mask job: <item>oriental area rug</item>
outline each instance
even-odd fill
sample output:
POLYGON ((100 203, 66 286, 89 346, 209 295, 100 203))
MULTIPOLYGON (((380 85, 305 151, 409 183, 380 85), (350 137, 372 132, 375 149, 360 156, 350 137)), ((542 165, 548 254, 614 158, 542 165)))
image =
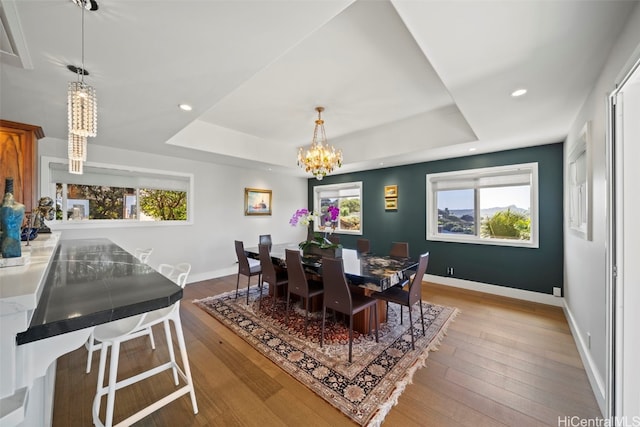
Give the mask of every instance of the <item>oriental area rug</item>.
POLYGON ((274 300, 266 293, 266 283, 260 307, 258 309, 259 287, 253 286, 249 291, 249 305, 246 304, 246 288, 235 297, 234 291, 194 301, 194 303, 220 321, 269 359, 358 424, 362 426, 379 426, 411 380, 416 370, 424 366, 429 352, 435 350, 444 336, 448 326, 458 313, 457 309, 423 302, 426 336, 422 335, 419 307, 414 306, 412 313, 414 325, 415 351, 411 347, 411 339, 407 307, 403 311, 403 325, 399 322, 400 308, 397 304, 390 304, 388 322, 380 325, 378 344, 375 340, 375 336, 354 332, 352 364, 348 362, 348 324, 334 319, 332 314, 327 314, 324 344, 320 347, 322 311, 310 314, 307 338, 304 333, 305 312, 299 301, 291 305, 288 324, 285 320, 286 299, 278 298, 275 309, 271 308, 274 300))

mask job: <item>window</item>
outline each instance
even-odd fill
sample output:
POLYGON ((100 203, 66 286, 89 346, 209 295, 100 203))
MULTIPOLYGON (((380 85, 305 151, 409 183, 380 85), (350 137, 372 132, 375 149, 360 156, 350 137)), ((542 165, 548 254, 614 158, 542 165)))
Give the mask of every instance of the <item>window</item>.
POLYGON ((190 221, 189 209, 192 180, 191 175, 169 174, 165 172, 138 169, 134 170, 119 169, 115 166, 102 166, 86 165, 82 175, 70 174, 67 165, 59 160, 43 160, 43 164, 48 164, 48 176, 42 180, 50 188, 56 202, 56 220, 66 224, 91 222, 96 223, 140 224, 145 223, 185 223, 190 221))
POLYGON ((499 245, 538 247, 537 174, 537 163, 513 165, 433 174, 427 174, 427 240, 499 245))
POLYGON ((349 183, 314 186, 314 211, 318 212, 321 216, 320 221, 314 221, 314 225, 315 231, 320 231, 319 226, 323 226, 330 225, 335 226, 335 231, 345 234, 351 234, 362 235, 362 214, 361 210, 362 188, 362 182, 353 182, 349 183), (327 216, 330 206, 334 206, 339 208, 338 218, 332 224, 328 224, 327 220, 327 216))

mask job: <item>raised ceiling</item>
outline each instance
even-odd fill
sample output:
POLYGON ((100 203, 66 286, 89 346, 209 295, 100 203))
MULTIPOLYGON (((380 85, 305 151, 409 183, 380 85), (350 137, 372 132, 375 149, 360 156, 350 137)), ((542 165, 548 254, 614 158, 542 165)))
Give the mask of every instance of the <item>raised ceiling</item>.
MULTIPOLYGON (((133 150, 304 175, 295 164, 296 148, 310 143, 318 104, 326 107, 323 116, 329 141, 344 151, 345 164, 338 173, 468 154, 471 148, 481 152, 564 141, 576 114, 589 93, 636 1, 455 1, 383 0, 145 1, 99 0, 98 12, 85 12, 85 66, 92 74, 85 79, 98 92, 99 114, 98 136, 89 143, 133 150), (515 99, 509 95, 520 86, 529 89, 526 95, 515 99), (193 105, 191 113, 178 110, 180 102, 193 105)), ((0 118, 42 126, 47 137, 67 139, 66 86, 76 77, 65 68, 69 64, 81 65, 81 10, 70 0, 2 0, 0 118)))

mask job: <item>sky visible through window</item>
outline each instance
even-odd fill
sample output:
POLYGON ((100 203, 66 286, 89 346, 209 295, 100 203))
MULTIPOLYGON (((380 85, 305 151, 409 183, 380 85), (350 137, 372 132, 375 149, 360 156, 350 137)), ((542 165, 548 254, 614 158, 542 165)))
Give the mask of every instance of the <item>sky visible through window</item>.
MULTIPOLYGON (((522 209, 529 210, 530 206, 530 186, 512 186, 508 187, 484 188, 480 189, 480 208, 485 209, 497 207, 505 207, 513 205, 522 209)), ((469 209, 473 209, 474 199, 474 189, 461 190, 439 191, 437 199, 438 201, 438 209, 442 210, 446 208, 450 210, 469 209)))

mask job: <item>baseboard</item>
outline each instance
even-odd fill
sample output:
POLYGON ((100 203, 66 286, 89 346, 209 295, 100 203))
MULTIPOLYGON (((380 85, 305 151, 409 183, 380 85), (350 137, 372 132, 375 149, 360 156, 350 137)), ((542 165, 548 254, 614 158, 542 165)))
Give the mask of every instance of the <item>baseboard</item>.
POLYGON ((606 403, 605 386, 602 376, 598 370, 589 350, 587 344, 583 339, 583 336, 571 311, 565 302, 563 306, 563 310, 567 319, 572 334, 582 361, 597 402, 602 414, 605 414, 606 403))
POLYGON ((443 285, 449 286, 512 298, 560 307, 564 307, 564 298, 536 292, 477 282, 462 279, 425 274, 425 281, 427 281, 443 285))
POLYGON ((211 271, 195 274, 190 274, 188 279, 187 284, 194 283, 211 279, 215 278, 228 276, 237 274, 238 270, 237 264, 227 268, 211 271))

